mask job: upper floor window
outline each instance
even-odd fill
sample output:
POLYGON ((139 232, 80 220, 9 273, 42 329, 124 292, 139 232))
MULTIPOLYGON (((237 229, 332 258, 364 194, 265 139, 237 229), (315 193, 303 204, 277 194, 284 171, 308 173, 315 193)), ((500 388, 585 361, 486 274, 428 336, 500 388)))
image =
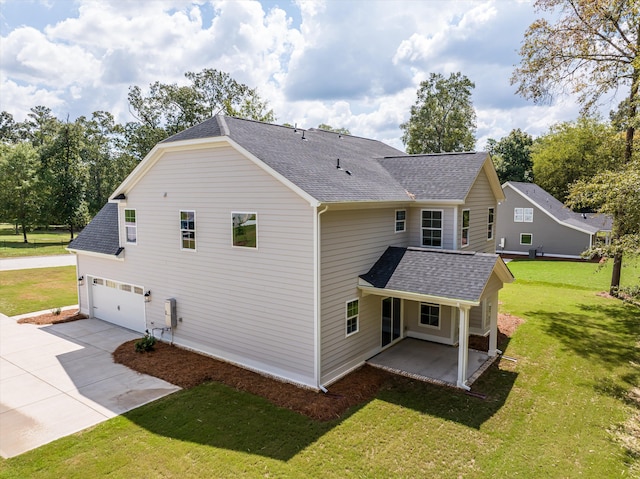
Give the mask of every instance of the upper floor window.
POLYGON ((443 214, 442 210, 422 210, 422 246, 438 248, 442 248, 442 218, 443 214))
POLYGON ((136 209, 124 209, 125 223, 125 232, 126 242, 132 244, 137 244, 137 232, 136 213, 136 209))
POLYGON ((245 213, 233 212, 232 215, 233 242, 233 246, 256 248, 257 246, 257 213, 245 213))
POLYGON ((466 209, 462 213, 462 234, 461 243, 462 247, 468 246, 469 242, 469 237, 470 215, 470 210, 466 209))
POLYGON ((488 209, 487 230, 487 240, 492 240, 494 237, 495 212, 493 207, 492 207, 488 209))
POLYGON ((356 300, 347 301, 346 306, 346 335, 348 336, 355 333, 359 330, 358 320, 359 316, 359 299, 354 299, 356 300))
POLYGON ((396 210, 395 213, 395 232, 404 232, 406 229, 406 210, 396 210))
POLYGON ((514 208, 514 222, 533 222, 533 208, 514 208))
POLYGON ((196 250, 196 234, 195 211, 189 210, 180 211, 181 246, 181 249, 188 250, 196 250))

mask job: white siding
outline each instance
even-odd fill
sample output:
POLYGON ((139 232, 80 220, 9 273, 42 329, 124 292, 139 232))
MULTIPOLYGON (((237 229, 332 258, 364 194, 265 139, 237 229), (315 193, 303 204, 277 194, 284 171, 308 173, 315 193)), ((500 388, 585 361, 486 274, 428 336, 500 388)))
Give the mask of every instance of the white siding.
POLYGON ((164 299, 176 298, 179 321, 173 337, 174 342, 236 363, 299 383, 314 386, 313 229, 314 212, 308 203, 230 147, 219 147, 203 150, 165 154, 127 195, 126 208, 136 208, 138 241, 136 245, 126 245, 124 263, 89 257, 82 258, 80 274, 101 276, 141 285, 152 292, 152 301, 147 303, 146 318, 148 329, 164 327, 164 299), (231 211, 249 211, 257 213, 258 231, 258 248, 232 247, 231 211), (179 210, 194 210, 196 214, 196 251, 181 251, 179 210))
POLYGON ((381 297, 372 295, 361 297, 357 288, 359 275, 366 273, 385 251, 388 246, 408 246, 409 233, 395 233, 394 228, 395 208, 340 211, 329 210, 321 216, 321 368, 321 378, 323 383, 329 382, 350 368, 367 359, 381 349, 381 297), (346 338, 345 326, 345 303, 349 300, 360 297, 359 332, 346 338))

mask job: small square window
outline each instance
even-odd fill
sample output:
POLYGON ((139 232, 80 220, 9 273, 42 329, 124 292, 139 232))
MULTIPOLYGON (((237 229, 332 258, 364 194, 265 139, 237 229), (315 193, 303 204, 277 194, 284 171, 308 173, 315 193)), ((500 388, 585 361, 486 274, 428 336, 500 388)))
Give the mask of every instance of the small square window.
POLYGON ((395 232, 405 232, 406 230, 406 210, 396 210, 395 213, 395 232))
POLYGON ((232 216, 233 242, 233 246, 252 248, 257 248, 257 213, 240 213, 234 212, 232 216))
POLYGON ((532 245, 532 234, 526 233, 521 233, 520 236, 520 244, 523 245, 532 245))
POLYGON ((420 325, 426 326, 434 328, 440 328, 440 306, 435 304, 421 303, 420 306, 420 325))
POLYGON ((346 335, 348 336, 352 334, 357 333, 359 329, 359 300, 355 299, 347 302, 346 305, 346 335))

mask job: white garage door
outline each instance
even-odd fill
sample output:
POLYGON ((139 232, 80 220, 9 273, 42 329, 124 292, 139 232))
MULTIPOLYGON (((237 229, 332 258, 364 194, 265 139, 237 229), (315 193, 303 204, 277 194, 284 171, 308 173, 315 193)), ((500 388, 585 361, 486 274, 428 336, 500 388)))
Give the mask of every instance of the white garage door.
POLYGON ((143 290, 141 287, 100 278, 93 278, 90 284, 92 297, 93 316, 98 318, 135 331, 141 332, 145 331, 144 301, 143 290))

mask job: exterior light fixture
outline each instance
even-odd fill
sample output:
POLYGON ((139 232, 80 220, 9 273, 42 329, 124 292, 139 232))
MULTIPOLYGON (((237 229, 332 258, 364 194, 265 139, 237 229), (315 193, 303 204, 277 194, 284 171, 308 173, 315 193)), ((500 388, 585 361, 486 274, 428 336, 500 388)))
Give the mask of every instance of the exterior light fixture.
POLYGON ((149 290, 144 293, 144 301, 146 302, 150 302, 151 300, 151 291, 149 290))
POLYGON ((84 276, 80 276, 79 278, 78 276, 77 282, 78 280, 78 285, 80 286, 84 285, 84 276))

